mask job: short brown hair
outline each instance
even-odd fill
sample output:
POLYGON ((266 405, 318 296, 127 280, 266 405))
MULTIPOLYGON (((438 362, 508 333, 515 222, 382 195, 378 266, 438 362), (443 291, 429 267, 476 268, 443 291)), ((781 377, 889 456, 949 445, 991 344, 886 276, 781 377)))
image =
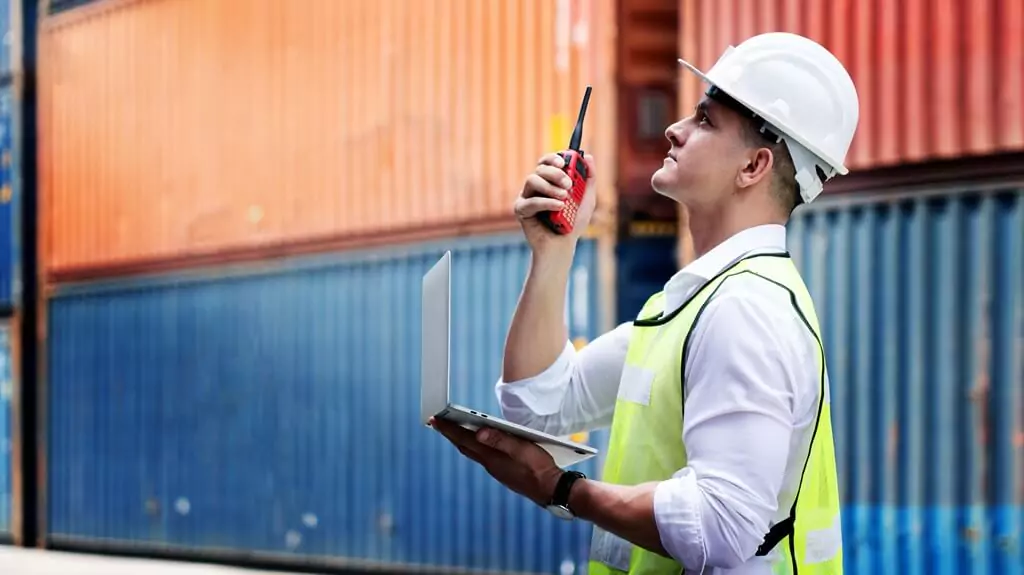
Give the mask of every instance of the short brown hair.
POLYGON ((743 128, 744 138, 747 144, 753 147, 765 147, 772 151, 773 159, 773 166, 771 188, 772 194, 788 216, 802 202, 799 187, 796 181, 796 170, 787 145, 784 140, 775 141, 774 135, 769 131, 762 132, 763 121, 757 118, 750 118, 743 122, 743 128))

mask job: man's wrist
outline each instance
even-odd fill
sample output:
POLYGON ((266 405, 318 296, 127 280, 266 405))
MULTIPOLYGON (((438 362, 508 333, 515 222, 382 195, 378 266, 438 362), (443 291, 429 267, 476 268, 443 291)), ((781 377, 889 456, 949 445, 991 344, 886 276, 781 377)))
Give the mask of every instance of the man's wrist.
POLYGON ((577 484, 586 479, 585 475, 579 471, 569 470, 559 470, 552 488, 550 481, 546 481, 547 487, 543 488, 550 494, 547 500, 541 504, 560 519, 572 520, 576 515, 570 504, 571 495, 577 484))
POLYGON ((565 471, 559 468, 547 474, 541 482, 541 492, 545 498, 540 503, 541 505, 546 507, 554 501, 558 484, 565 471))
POLYGON ((531 268, 536 271, 546 274, 556 270, 562 270, 566 271, 571 267, 575 254, 576 247, 574 242, 566 242, 546 246, 533 252, 531 260, 531 268))
POLYGON ((567 506, 574 516, 580 519, 589 520, 587 503, 588 499, 587 493, 592 486, 592 481, 588 478, 582 478, 575 481, 570 489, 567 501, 567 506))

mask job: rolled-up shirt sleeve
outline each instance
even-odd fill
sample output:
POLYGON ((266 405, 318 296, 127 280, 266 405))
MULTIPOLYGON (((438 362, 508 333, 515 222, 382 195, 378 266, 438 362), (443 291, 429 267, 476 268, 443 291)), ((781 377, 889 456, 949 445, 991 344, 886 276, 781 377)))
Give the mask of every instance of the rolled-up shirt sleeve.
POLYGON ((502 415, 507 420, 554 435, 561 436, 610 425, 631 330, 631 323, 624 323, 597 338, 578 351, 568 341, 560 355, 546 370, 536 376, 512 382, 497 381, 495 389, 502 415))
POLYGON ((787 291, 762 286, 742 288, 742 282, 764 280, 739 277, 728 279, 706 308, 694 329, 685 368, 686 396, 682 436, 688 453, 687 466, 657 486, 654 498, 655 518, 664 548, 687 569, 701 570, 705 567, 737 567, 754 556, 778 511, 778 498, 784 482, 795 427, 806 425, 809 407, 816 398, 817 365, 815 341, 790 304, 787 291))

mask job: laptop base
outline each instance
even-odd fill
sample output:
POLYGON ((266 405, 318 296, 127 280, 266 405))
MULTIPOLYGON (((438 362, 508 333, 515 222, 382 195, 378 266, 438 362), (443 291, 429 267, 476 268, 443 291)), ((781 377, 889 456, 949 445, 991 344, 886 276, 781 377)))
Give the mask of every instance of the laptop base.
POLYGON ((458 405, 450 404, 446 409, 439 413, 435 417, 456 423, 467 429, 475 431, 482 427, 487 427, 495 429, 534 443, 549 453, 553 458, 557 467, 566 468, 595 456, 599 452, 596 448, 544 433, 474 410, 458 405))

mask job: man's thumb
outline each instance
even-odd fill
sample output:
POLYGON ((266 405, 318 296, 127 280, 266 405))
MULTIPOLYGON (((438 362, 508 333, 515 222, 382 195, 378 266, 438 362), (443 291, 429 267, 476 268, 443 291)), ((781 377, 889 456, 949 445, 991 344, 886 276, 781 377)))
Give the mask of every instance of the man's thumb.
POLYGON ((592 182, 595 178, 595 163, 594 156, 586 152, 583 159, 586 164, 587 168, 587 181, 592 182))

